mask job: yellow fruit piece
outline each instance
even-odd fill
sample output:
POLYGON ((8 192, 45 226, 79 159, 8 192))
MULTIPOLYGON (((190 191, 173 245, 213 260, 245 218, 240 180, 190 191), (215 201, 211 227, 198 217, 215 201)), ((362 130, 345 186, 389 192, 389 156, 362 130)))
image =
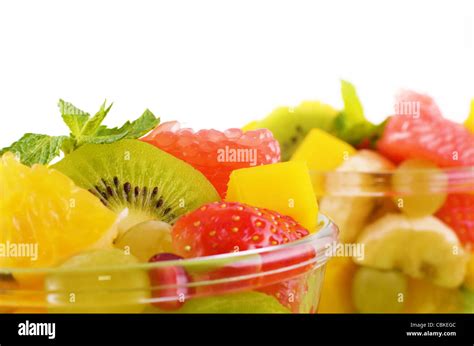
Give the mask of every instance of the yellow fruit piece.
POLYGON ((474 292, 474 252, 472 252, 470 256, 470 259, 468 263, 466 276, 464 282, 464 286, 470 290, 473 290, 474 292))
POLYGON ((305 162, 310 170, 325 171, 334 170, 344 162, 349 156, 354 154, 357 151, 351 145, 328 133, 320 129, 314 128, 308 133, 291 158, 292 161, 300 161, 305 162))
POLYGON ((303 162, 285 162, 241 169, 233 171, 230 177, 226 200, 244 203, 253 206, 274 210, 282 214, 291 216, 304 227, 313 233, 316 229, 318 210, 317 201, 315 197, 307 167, 303 162))
POLYGON ((421 280, 412 278, 408 278, 408 290, 403 310, 404 313, 449 313, 458 312, 462 307, 462 297, 460 291, 457 289, 444 288, 433 284, 426 280, 421 280))
POLYGON ((352 283, 357 267, 351 258, 336 257, 329 260, 326 269, 319 308, 318 311, 321 313, 354 313, 355 311, 352 300, 352 283))
POLYGON ((472 99, 471 102, 470 114, 464 123, 464 126, 470 131, 474 133, 474 99, 472 99))
MULTIPOLYGON (((112 246, 113 239, 116 235, 116 215, 102 204, 97 198, 87 191, 76 186, 71 179, 59 172, 42 165, 35 165, 31 168, 25 166, 18 162, 13 154, 8 153, 0 158, 0 251, 3 255, 0 259, 0 267, 9 268, 33 268, 53 266, 74 254, 89 248, 112 246)), ((22 284, 21 278, 15 274, 16 279, 22 284)))
POLYGON ((242 127, 242 129, 244 132, 247 131, 254 130, 258 128, 258 125, 259 121, 251 121, 251 122, 242 127))

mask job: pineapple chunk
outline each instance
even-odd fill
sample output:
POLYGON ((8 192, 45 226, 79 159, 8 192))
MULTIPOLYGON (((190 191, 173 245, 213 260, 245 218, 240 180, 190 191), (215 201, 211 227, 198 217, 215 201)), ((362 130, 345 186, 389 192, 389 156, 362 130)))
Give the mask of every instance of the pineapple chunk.
POLYGON ((273 164, 240 169, 233 171, 230 177, 226 200, 231 201, 239 202, 258 207, 274 210, 284 215, 288 215, 292 217, 311 232, 316 230, 318 210, 317 200, 314 194, 307 166, 301 162, 285 162, 273 164))
POLYGON ((292 161, 302 161, 307 163, 309 170, 327 171, 335 169, 343 163, 348 157, 356 152, 356 149, 349 144, 330 134, 322 130, 315 128, 310 131, 304 139, 291 158, 292 161))

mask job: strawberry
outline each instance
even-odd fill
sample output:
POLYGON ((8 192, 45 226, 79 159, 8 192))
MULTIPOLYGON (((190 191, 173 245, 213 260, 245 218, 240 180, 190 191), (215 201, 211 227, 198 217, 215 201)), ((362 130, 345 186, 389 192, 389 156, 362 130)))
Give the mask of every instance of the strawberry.
POLYGON ((178 254, 186 258, 208 256, 219 254, 256 249, 283 244, 297 240, 309 234, 309 232, 290 217, 266 209, 252 207, 241 203, 231 202, 215 202, 206 205, 180 218, 172 229, 172 236, 173 244, 178 254))
MULTIPOLYGON (((172 235, 173 245, 179 255, 186 257, 200 257, 270 247, 295 241, 309 235, 308 231, 291 218, 270 210, 252 207, 241 203, 233 202, 215 202, 206 205, 180 218, 172 229, 172 235)), ((251 279, 234 280, 218 284, 206 289, 212 291, 226 291, 271 284, 296 276, 300 273, 308 270, 308 261, 315 257, 315 252, 312 246, 303 244, 298 246, 266 251, 261 254, 227 264, 205 274, 205 278, 209 280, 228 278, 257 274, 251 279), (283 270, 289 266, 293 269, 283 270)))
POLYGON ((395 110, 396 114, 401 115, 406 115, 410 116, 427 118, 428 117, 442 117, 442 114, 439 108, 435 102, 430 96, 423 94, 410 90, 400 90, 396 96, 395 105, 395 110))
POLYGON ((464 193, 466 194, 449 194, 443 206, 438 211, 435 215, 439 218, 453 229, 462 243, 468 247, 472 247, 474 243, 474 194, 464 193))

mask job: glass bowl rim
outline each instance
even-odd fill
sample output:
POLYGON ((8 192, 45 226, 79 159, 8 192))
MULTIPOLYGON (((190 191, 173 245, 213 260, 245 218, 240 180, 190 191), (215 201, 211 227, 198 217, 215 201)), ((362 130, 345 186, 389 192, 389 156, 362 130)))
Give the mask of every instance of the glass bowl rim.
POLYGON ((319 212, 318 217, 318 230, 310 235, 295 241, 284 244, 257 249, 200 257, 191 258, 148 263, 139 263, 123 265, 105 266, 90 268, 73 269, 57 267, 47 267, 25 268, 14 267, 10 268, 4 267, 0 269, 0 275, 13 275, 18 274, 25 275, 44 274, 46 275, 76 273, 92 273, 102 271, 120 272, 134 270, 150 270, 156 268, 163 268, 177 266, 185 267, 195 265, 211 265, 217 261, 228 260, 227 264, 236 263, 247 260, 253 256, 263 253, 275 253, 287 249, 294 249, 303 246, 312 246, 316 251, 316 255, 313 259, 314 263, 326 262, 328 258, 326 252, 328 244, 332 245, 338 241, 337 238, 339 232, 337 227, 331 219, 319 212), (326 240, 321 244, 317 243, 322 240, 326 240))

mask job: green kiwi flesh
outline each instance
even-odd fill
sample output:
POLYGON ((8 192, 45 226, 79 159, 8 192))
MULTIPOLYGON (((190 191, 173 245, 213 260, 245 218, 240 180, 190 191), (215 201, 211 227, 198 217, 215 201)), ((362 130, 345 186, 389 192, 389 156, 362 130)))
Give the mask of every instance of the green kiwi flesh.
POLYGON ((280 144, 282 161, 286 161, 290 159, 293 153, 309 131, 314 128, 318 128, 330 132, 332 129, 338 111, 326 104, 315 101, 304 101, 298 106, 293 108, 289 107, 280 107, 276 109, 265 118, 254 123, 250 126, 249 130, 253 129, 266 128, 271 131, 280 144))
POLYGON ((185 162, 149 144, 138 140, 127 139, 110 144, 87 144, 74 151, 52 167, 67 175, 79 186, 88 190, 99 198, 103 204, 118 213, 128 207, 129 213, 119 228, 125 230, 141 222, 151 220, 158 220, 173 224, 178 217, 187 212, 193 210, 206 203, 220 200, 218 193, 212 185, 201 173, 185 162))

